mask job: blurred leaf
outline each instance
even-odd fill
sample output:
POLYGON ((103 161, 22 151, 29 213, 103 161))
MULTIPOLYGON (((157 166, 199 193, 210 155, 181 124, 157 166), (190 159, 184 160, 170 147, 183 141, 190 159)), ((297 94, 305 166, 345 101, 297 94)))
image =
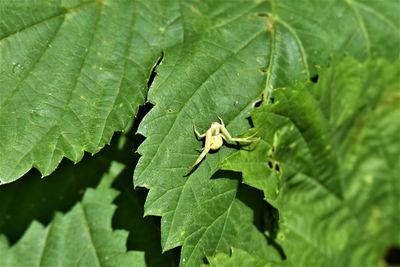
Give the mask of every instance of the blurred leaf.
POLYGON ((273 88, 291 86, 295 81, 307 79, 316 74, 317 67, 323 65, 334 55, 338 56, 349 54, 360 60, 371 58, 384 57, 389 60, 398 59, 400 51, 399 47, 400 35, 398 15, 400 11, 400 6, 396 0, 377 1, 373 0, 348 0, 344 1, 336 0, 304 0, 300 1, 284 0, 270 0, 270 10, 264 15, 268 16, 267 28, 271 35, 269 47, 270 53, 270 62, 267 70, 268 76, 266 84, 269 94, 273 93, 273 88))
MULTIPOLYGON (((101 177, 109 168, 110 162, 103 158, 104 153, 92 157, 87 155, 81 163, 75 165, 71 162, 63 162, 57 170, 45 179, 41 179, 38 172, 31 171, 16 182, 4 185, 0 187, 0 219, 0 233, 7 235, 11 243, 14 243, 22 234, 34 219, 46 225, 52 219, 55 211, 67 212, 75 203, 81 199, 87 187, 95 187, 99 181, 101 177)), ((103 152, 110 152, 106 148, 103 152)))
POLYGON ((295 266, 384 266, 383 259, 385 252, 391 245, 400 244, 399 218, 400 206, 399 198, 400 190, 398 173, 400 173, 400 136, 400 100, 398 79, 400 72, 399 63, 391 64, 381 61, 374 61, 362 64, 348 58, 343 60, 334 61, 329 69, 323 70, 317 85, 299 85, 294 89, 282 89, 276 91, 275 103, 263 105, 252 114, 254 125, 261 139, 258 145, 252 150, 241 150, 229 157, 222 165, 223 169, 242 171, 244 182, 264 191, 265 199, 279 209, 280 221, 280 229, 276 241, 281 244, 289 261, 295 266))
POLYGON ((73 209, 64 215, 58 213, 46 228, 34 221, 23 237, 16 245, 9 247, 3 235, 0 240, 0 266, 52 266, 56 265, 67 266, 145 266, 143 253, 137 252, 126 252, 125 244, 127 235, 126 231, 111 231, 111 220, 115 207, 111 204, 117 194, 116 190, 110 189, 111 183, 124 167, 120 164, 112 163, 109 174, 103 176, 100 185, 95 189, 87 189, 82 201, 73 207, 73 209))

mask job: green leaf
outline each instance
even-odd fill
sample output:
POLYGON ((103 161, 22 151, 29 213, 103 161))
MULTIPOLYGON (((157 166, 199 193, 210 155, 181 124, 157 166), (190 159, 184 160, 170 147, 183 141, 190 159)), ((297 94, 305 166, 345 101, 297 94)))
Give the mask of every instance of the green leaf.
POLYGON ((143 252, 126 252, 125 244, 127 236, 127 231, 111 231, 111 220, 115 207, 111 204, 117 194, 116 190, 110 189, 111 184, 124 167, 120 164, 115 163, 111 166, 109 174, 103 176, 101 183, 96 189, 87 189, 82 201, 73 207, 73 209, 64 215, 57 214, 50 224, 46 227, 34 221, 22 238, 13 246, 9 247, 7 241, 3 235, 0 239, 0 266, 52 266, 56 265, 67 266, 145 266, 143 252))
MULTIPOLYGON (((20 179, 12 183, 6 184, 0 187, 0 219, 0 233, 5 234, 13 242, 20 237, 34 219, 46 224, 51 220, 55 210, 66 212, 77 202, 81 199, 84 192, 87 187, 95 187, 101 177, 109 168, 110 162, 101 158, 102 152, 93 157, 87 155, 82 162, 76 165, 71 162, 62 163, 58 169, 44 180, 40 178, 39 172, 30 172, 20 179)), ((106 148, 103 152, 109 152, 106 148)))
MULTIPOLYGON (((328 5, 315 1, 296 2, 294 8, 288 8, 294 1, 235 1, 188 2, 181 5, 182 22, 184 34, 183 43, 166 50, 163 62, 157 69, 157 76, 149 93, 149 101, 155 105, 140 124, 138 132, 147 138, 138 150, 142 156, 135 170, 134 179, 135 186, 146 187, 150 190, 145 206, 146 215, 162 216, 162 244, 164 251, 182 244, 181 264, 194 265, 199 263, 202 255, 211 255, 218 251, 227 252, 231 246, 243 248, 234 234, 240 231, 224 231, 226 225, 233 225, 246 213, 250 218, 242 220, 241 227, 245 227, 245 221, 251 223, 251 215, 236 198, 236 182, 227 179, 209 180, 218 168, 218 164, 235 150, 231 147, 224 147, 215 153, 210 153, 195 171, 188 176, 189 168, 199 155, 195 150, 203 146, 194 136, 193 124, 203 133, 218 116, 223 118, 230 133, 235 137, 249 128, 246 118, 262 93, 283 85, 292 84, 296 81, 308 79, 315 71, 314 64, 326 64, 331 54, 356 53, 361 60, 375 53, 375 47, 393 47, 392 39, 377 43, 369 38, 363 39, 363 27, 369 32, 377 35, 381 41, 382 34, 370 27, 363 26, 352 7, 342 1, 330 1, 328 5), (363 42, 371 44, 360 53, 356 46, 363 42), (337 22, 338 16, 343 16, 343 24, 337 22), (303 13, 294 9, 301 4, 303 13), (330 23, 320 24, 318 19, 330 23)), ((329 171, 322 168, 313 171, 321 175, 319 179, 340 194, 340 189, 336 188, 337 181, 329 181, 329 171)), ((393 2, 388 1, 374 9, 378 15, 393 12, 387 7, 394 6, 393 2)), ((322 162, 335 162, 328 152, 321 157, 322 162)), ((397 29, 389 28, 395 40, 399 40, 397 29)), ((395 16, 388 17, 389 23, 395 23, 395 16)), ((388 57, 398 57, 394 49, 388 57)), ((314 149, 318 149, 321 144, 316 143, 314 149)), ((259 250, 260 255, 267 253, 259 250)))
POLYGON ((165 1, 157 1, 156 12, 149 12, 151 3, 127 0, 115 1, 100 0, 96 1, 55 1, 37 0, 8 1, 2 0, 0 4, 0 128, 0 153, 2 157, 0 161, 0 183, 8 183, 20 177, 34 165, 44 176, 52 172, 64 156, 75 162, 81 159, 85 151, 96 153, 110 140, 114 131, 122 131, 137 111, 139 105, 144 103, 147 92, 146 84, 151 70, 161 53, 161 46, 168 47, 181 38, 176 34, 181 28, 170 19, 176 16, 176 5, 170 5, 165 1), (166 14, 163 18, 158 14, 166 14), (166 21, 170 23, 167 28, 166 21))
MULTIPOLYGON (((229 54, 234 46, 208 38, 208 32, 224 29, 225 33, 219 36, 229 39, 235 43, 235 29, 226 26, 247 14, 254 20, 257 12, 260 21, 268 16, 266 25, 262 25, 252 34, 266 34, 268 38, 262 49, 268 51, 268 55, 263 57, 262 53, 256 52, 257 60, 268 77, 265 90, 272 95, 273 88, 287 85, 299 80, 307 79, 314 71, 314 65, 325 64, 332 53, 350 53, 361 58, 368 56, 384 56, 392 59, 398 57, 398 43, 400 38, 397 15, 400 11, 394 0, 380 1, 343 1, 331 0, 326 3, 313 0, 295 1, 238 1, 234 3, 198 3, 190 0, 181 4, 176 0, 159 0, 150 2, 137 0, 48 1, 42 0, 32 1, 26 0, 9 2, 2 0, 0 12, 0 100, 1 141, 0 152, 3 156, 0 162, 0 183, 7 183, 19 178, 34 165, 44 176, 50 174, 64 156, 76 162, 82 158, 84 151, 95 153, 108 143, 114 131, 122 131, 146 98, 146 85, 151 69, 158 60, 162 50, 172 47, 178 55, 168 60, 170 65, 181 64, 188 60, 185 54, 197 54, 194 41, 204 39, 213 40, 201 49, 221 49, 222 53, 229 54), (258 6, 255 12, 249 13, 254 6, 258 6)), ((194 66, 196 76, 202 72, 194 66)), ((218 59, 210 63, 219 65, 218 59)))
POLYGON ((144 217, 144 204, 148 190, 132 190, 132 169, 127 168, 113 184, 113 187, 117 189, 120 193, 118 197, 114 202, 118 207, 113 218, 113 227, 119 229, 125 229, 130 233, 127 242, 127 247, 136 250, 144 251, 145 256, 146 266, 160 267, 177 266, 177 262, 179 261, 179 250, 173 250, 163 253, 161 247, 161 235, 159 218, 150 216, 144 217))
POLYGON ((241 267, 246 266, 259 267, 276 266, 270 264, 264 259, 254 256, 248 253, 244 250, 233 248, 231 250, 231 256, 223 253, 219 253, 212 257, 207 257, 209 264, 207 265, 203 265, 203 267, 209 266, 214 267, 241 267))
POLYGON ((400 244, 399 220, 400 204, 399 200, 400 190, 398 179, 400 160, 399 136, 400 100, 398 80, 400 73, 399 62, 392 64, 380 61, 376 61, 360 64, 349 58, 341 61, 335 60, 329 69, 323 70, 317 85, 299 85, 293 89, 281 89, 276 91, 274 104, 265 104, 251 115, 261 141, 252 151, 241 150, 229 157, 223 164, 222 169, 242 171, 244 182, 264 191, 265 199, 279 209, 280 219, 280 229, 276 241, 281 244, 289 261, 296 266, 382 266, 385 252, 391 245, 400 244))
POLYGON ((398 15, 400 7, 395 0, 382 1, 366 0, 348 0, 344 1, 334 0, 319 1, 315 0, 294 1, 290 0, 271 0, 268 13, 260 14, 268 17, 267 28, 270 33, 270 39, 268 43, 269 55, 269 65, 267 69, 266 93, 268 93, 269 98, 273 98, 273 89, 292 85, 299 80, 304 80, 315 74, 318 66, 325 65, 332 55, 350 54, 361 60, 372 57, 384 57, 391 60, 398 58, 400 37, 398 15))
MULTIPOLYGON (((131 144, 126 144, 125 148, 121 149, 121 141, 126 140, 128 131, 123 134, 115 134, 110 145, 94 156, 89 155, 85 155, 82 161, 77 164, 69 161, 65 161, 60 164, 59 168, 45 179, 41 179, 41 174, 33 169, 17 181, 0 186, 0 222, 0 232, 8 237, 11 243, 15 242, 26 230, 32 221, 36 220, 46 225, 52 220, 54 211, 67 212, 76 203, 81 200, 86 188, 91 187, 96 187, 104 173, 108 171, 110 166, 113 161, 117 161, 127 165, 131 164, 133 160, 138 161, 138 156, 132 154, 131 144)), ((126 174, 127 180, 132 174, 126 174)), ((139 219, 144 215, 138 214, 139 219)))
POLYGON ((262 19, 253 15, 264 6, 246 2, 217 2, 199 5, 195 8, 187 3, 183 5, 185 36, 183 45, 166 51, 164 60, 157 70, 158 74, 149 93, 149 100, 157 105, 146 116, 138 131, 147 138, 138 151, 143 155, 135 171, 134 180, 135 186, 151 188, 145 206, 145 215, 162 215, 162 245, 164 251, 182 244, 181 266, 197 266, 205 255, 211 255, 216 251, 228 251, 232 244, 242 249, 251 248, 252 253, 265 257, 276 258, 277 254, 268 247, 265 239, 252 223, 252 211, 235 198, 237 181, 223 178, 215 180, 208 180, 216 168, 216 163, 233 150, 224 148, 219 153, 207 156, 207 160, 192 175, 184 177, 189 171, 188 167, 193 163, 198 155, 194 150, 202 145, 195 139, 192 127, 195 123, 203 132, 219 115, 229 122, 228 127, 235 134, 246 129, 245 118, 253 102, 260 93, 259 86, 265 79, 258 69, 264 65, 266 37, 262 19))
MULTIPOLYGON (((225 147, 206 158, 195 172, 187 176, 188 168, 199 155, 193 149, 202 147, 192 132, 193 123, 204 131, 220 116, 225 120, 229 131, 235 136, 250 127, 245 118, 263 93, 271 100, 276 87, 289 85, 315 74, 315 65, 326 65, 331 55, 345 53, 353 54, 359 59, 378 56, 398 58, 397 44, 400 35, 396 26, 398 9, 394 0, 377 3, 373 1, 356 2, 332 0, 322 3, 318 1, 229 1, 165 0, 151 1, 129 0, 65 1, 23 0, 16 3, 0 2, 0 121, 2 130, 0 134, 0 182, 5 183, 17 179, 33 166, 46 175, 53 171, 64 156, 76 162, 81 159, 84 150, 95 153, 107 143, 114 131, 123 130, 131 117, 135 115, 138 106, 146 100, 146 82, 150 82, 150 69, 164 56, 157 70, 158 75, 151 85, 147 100, 156 105, 141 124, 139 132, 148 138, 138 151, 143 155, 135 173, 135 185, 151 188, 146 205, 146 214, 162 216, 162 243, 164 251, 183 244, 181 265, 197 265, 203 256, 228 251, 232 246, 242 249, 253 255, 275 259, 277 254, 267 246, 264 237, 252 224, 252 211, 236 198, 237 182, 225 178, 210 180, 222 160, 234 151, 234 147, 225 147), (235 238, 244 228, 247 234, 240 238, 235 238)), ((322 168, 315 171, 326 186, 333 187, 322 168)), ((333 161, 328 156, 321 161, 333 161)))

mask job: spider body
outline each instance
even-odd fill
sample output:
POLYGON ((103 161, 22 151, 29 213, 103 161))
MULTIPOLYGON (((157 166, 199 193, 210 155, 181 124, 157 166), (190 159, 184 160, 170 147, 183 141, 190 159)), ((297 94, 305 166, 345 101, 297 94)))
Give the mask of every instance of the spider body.
POLYGON ((205 143, 204 147, 201 152, 201 153, 195 162, 190 168, 190 171, 199 164, 205 157, 210 150, 217 150, 223 145, 223 141, 230 142, 235 142, 250 143, 258 140, 258 138, 254 138, 254 135, 248 137, 238 138, 232 137, 228 131, 225 127, 223 120, 219 117, 220 122, 213 122, 210 127, 205 133, 201 134, 197 131, 195 127, 193 127, 195 133, 198 139, 205 138, 205 143))
MULTIPOLYGON (((210 139, 210 150, 216 150, 220 148, 223 144, 223 138, 221 134, 220 127, 221 125, 217 122, 213 122, 210 128, 212 130, 210 139)), ((197 135, 197 137, 199 137, 198 133, 196 133, 197 135)))

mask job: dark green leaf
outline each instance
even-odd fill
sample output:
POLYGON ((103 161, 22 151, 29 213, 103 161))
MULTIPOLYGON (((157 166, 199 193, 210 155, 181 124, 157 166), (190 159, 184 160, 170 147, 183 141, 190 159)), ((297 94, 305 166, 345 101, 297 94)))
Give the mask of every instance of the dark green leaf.
POLYGON ((50 224, 46 228, 34 221, 22 238, 15 246, 9 247, 3 235, 0 240, 0 266, 53 266, 57 265, 64 266, 145 266, 143 253, 137 252, 126 252, 125 244, 127 236, 127 232, 119 230, 113 232, 111 228, 111 220, 115 207, 111 204, 118 192, 109 188, 115 177, 123 170, 123 165, 115 163, 110 167, 110 173, 104 176, 97 189, 88 189, 85 194, 83 200, 65 215, 57 214, 50 224))
POLYGON ((170 5, 164 1, 158 1, 155 13, 151 12, 150 2, 140 2, 128 0, 114 1, 54 1, 38 0, 7 1, 1 0, 0 5, 0 78, 0 153, 2 157, 0 161, 0 182, 5 183, 13 181, 21 176, 34 166, 44 175, 50 174, 56 167, 64 156, 75 162, 81 159, 85 150, 95 154, 110 140, 113 132, 123 130, 145 100, 147 92, 146 83, 151 70, 161 53, 161 46, 168 47, 181 38, 174 34, 181 28, 172 21, 177 15, 177 4, 170 5), (160 17, 161 12, 168 17, 160 17))

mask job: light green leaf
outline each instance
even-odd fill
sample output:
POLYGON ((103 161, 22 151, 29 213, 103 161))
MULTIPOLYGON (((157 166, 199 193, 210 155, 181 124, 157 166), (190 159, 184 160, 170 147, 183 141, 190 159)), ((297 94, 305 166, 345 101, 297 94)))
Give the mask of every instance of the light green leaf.
POLYGON ((0 7, 0 155, 0 183, 10 182, 20 177, 34 165, 44 176, 50 174, 56 167, 64 156, 75 162, 82 158, 84 151, 96 153, 110 140, 114 131, 122 131, 137 111, 139 105, 145 102, 147 91, 146 84, 152 68, 161 54, 161 46, 168 47, 180 39, 180 26, 172 21, 177 15, 177 3, 172 5, 164 1, 156 1, 152 7, 153 2, 125 0, 117 1, 100 0, 96 1, 63 1, 31 0, 13 1, 0 0, 0 7), (156 9, 154 13, 148 10, 156 9))
POLYGON ((383 266, 383 259, 385 252, 391 245, 400 244, 399 220, 400 204, 399 200, 400 188, 398 178, 400 158, 399 135, 400 101, 398 78, 400 74, 399 63, 391 64, 380 61, 376 61, 360 64, 349 58, 341 61, 334 61, 329 69, 322 71, 318 85, 298 85, 294 90, 286 89, 277 90, 275 103, 264 105, 253 113, 252 118, 261 140, 253 151, 242 150, 234 154, 223 163, 222 169, 242 171, 244 182, 264 191, 265 198, 279 210, 280 218, 280 229, 277 240, 282 246, 288 259, 296 266, 383 266))
POLYGON ((259 267, 263 267, 276 266, 269 263, 264 259, 254 256, 248 253, 244 250, 233 248, 231 250, 231 256, 223 253, 219 253, 212 257, 207 257, 209 264, 202 266, 204 267, 208 266, 215 267, 242 267, 246 266, 259 267))
POLYGON ((111 184, 124 167, 120 164, 115 163, 111 166, 109 174, 103 176, 101 183, 96 189, 88 189, 85 194, 83 200, 65 215, 57 214, 51 223, 46 227, 34 221, 22 238, 13 246, 9 247, 7 241, 3 235, 0 239, 0 265, 9 267, 16 266, 145 266, 143 253, 137 252, 126 252, 125 244, 128 232, 122 231, 111 231, 111 220, 115 207, 111 204, 117 194, 116 190, 110 189, 111 184))
POLYGON ((304 80, 315 74, 318 66, 324 65, 332 55, 350 54, 361 60, 372 57, 384 57, 391 60, 398 58, 399 54, 400 31, 398 17, 400 6, 395 0, 382 1, 366 0, 328 0, 324 1, 312 0, 293 1, 289 0, 270 0, 270 10, 263 15, 268 16, 267 28, 270 33, 269 47, 269 64, 267 71, 266 92, 271 100, 273 96, 273 88, 288 86, 299 80, 304 80))
MULTIPOLYGON (((235 150, 231 147, 224 147, 215 153, 210 153, 195 171, 188 176, 189 168, 199 155, 195 150, 203 147, 193 134, 193 124, 203 133, 218 116, 223 118, 231 134, 235 137, 249 127, 246 118, 261 94, 273 88, 309 78, 315 71, 314 64, 326 64, 331 54, 354 53, 361 59, 367 58, 369 54, 373 55, 376 47, 394 47, 391 40, 377 43, 369 38, 363 39, 363 31, 382 37, 381 33, 370 27, 363 27, 353 8, 343 1, 331 1, 327 4, 316 1, 254 1, 215 1, 205 2, 185 1, 181 6, 182 23, 184 31, 183 43, 166 50, 163 62, 157 69, 158 74, 149 93, 149 101, 156 106, 149 112, 141 123, 138 132, 147 138, 138 150, 142 156, 135 170, 134 179, 135 185, 150 189, 145 208, 146 215, 162 216, 162 244, 164 251, 183 244, 181 264, 195 265, 199 263, 202 255, 211 255, 218 251, 227 252, 230 246, 239 247, 236 232, 224 226, 236 223, 238 214, 251 214, 242 210, 232 213, 232 208, 238 206, 245 208, 235 199, 236 183, 227 179, 209 180, 222 160, 235 150), (360 53, 355 45, 369 42, 369 46, 360 53), (343 24, 336 21, 339 16, 344 16, 343 24)), ((329 170, 322 168, 313 171, 322 175, 318 178, 340 194, 335 182, 328 179, 329 170)), ((377 14, 393 11, 387 8, 394 5, 390 0, 378 7, 372 7, 377 14)), ((334 162, 334 158, 322 152, 321 162, 334 162)), ((389 28, 396 42, 399 38, 397 29, 389 28)), ((398 57, 395 50, 388 57, 398 57)), ((387 18, 395 24, 395 16, 387 18)), ((316 143, 314 149, 318 149, 320 144, 316 143)), ((249 218, 241 221, 252 222, 249 218)), ((266 254, 259 249, 260 254, 266 254)))

